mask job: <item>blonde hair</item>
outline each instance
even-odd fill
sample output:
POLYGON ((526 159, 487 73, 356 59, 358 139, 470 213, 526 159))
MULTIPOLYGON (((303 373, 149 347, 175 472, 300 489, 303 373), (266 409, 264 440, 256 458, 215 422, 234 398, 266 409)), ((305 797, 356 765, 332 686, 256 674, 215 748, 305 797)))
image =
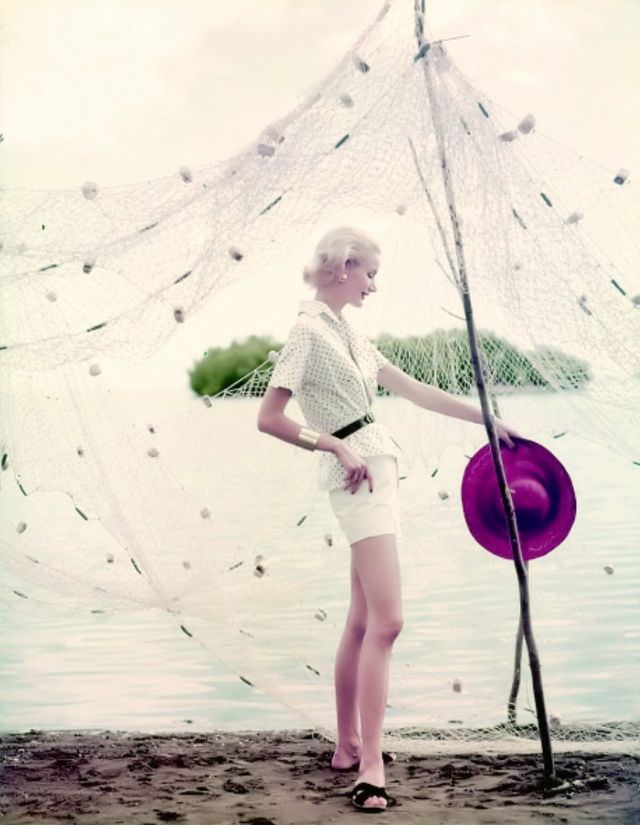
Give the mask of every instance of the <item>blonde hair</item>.
POLYGON ((364 231, 348 226, 343 226, 332 229, 325 233, 317 243, 312 259, 303 269, 303 281, 312 286, 326 286, 336 279, 345 268, 347 260, 351 260, 357 263, 361 262, 363 257, 367 255, 376 255, 380 253, 380 248, 364 231))

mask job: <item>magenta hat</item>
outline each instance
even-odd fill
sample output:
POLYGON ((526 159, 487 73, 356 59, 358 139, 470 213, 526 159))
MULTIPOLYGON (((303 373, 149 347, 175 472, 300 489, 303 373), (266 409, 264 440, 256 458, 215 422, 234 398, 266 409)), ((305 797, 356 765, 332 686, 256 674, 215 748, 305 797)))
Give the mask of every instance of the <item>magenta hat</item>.
MULTIPOLYGON (((576 501, 572 482, 565 468, 551 452, 538 443, 520 438, 513 438, 514 448, 500 445, 502 459, 515 510, 523 557, 525 561, 545 555, 562 542, 569 533, 576 515, 576 501)), ((479 544, 496 555, 509 559, 513 558, 506 519, 490 451, 490 445, 486 444, 469 460, 462 479, 461 492, 464 515, 468 528, 479 544)))

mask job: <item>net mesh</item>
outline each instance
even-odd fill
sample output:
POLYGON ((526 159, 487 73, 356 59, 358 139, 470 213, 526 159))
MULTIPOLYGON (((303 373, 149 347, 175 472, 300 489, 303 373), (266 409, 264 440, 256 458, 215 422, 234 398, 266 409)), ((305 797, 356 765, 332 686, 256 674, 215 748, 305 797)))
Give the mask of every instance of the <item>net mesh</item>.
MULTIPOLYGON (((379 293, 355 321, 392 361, 418 378, 464 395, 473 391, 437 135, 442 139, 462 233, 471 293, 495 410, 529 436, 549 445, 570 468, 578 493, 592 490, 595 467, 613 494, 587 506, 565 546, 530 568, 536 630, 556 741, 624 741, 637 736, 638 708, 633 703, 638 634, 628 631, 615 640, 582 629, 596 599, 601 621, 636 626, 638 570, 628 560, 638 516, 624 504, 637 481, 640 392, 637 204, 632 181, 572 153, 537 131, 530 116, 516 122, 462 76, 441 43, 417 58, 413 4, 389 2, 331 73, 293 111, 272 123, 230 160, 136 185, 109 187, 90 182, 73 191, 4 190, 0 198, 2 497, 2 597, 9 609, 37 614, 160 610, 183 633, 227 666, 247 688, 265 690, 329 738, 334 738, 333 658, 347 610, 349 548, 315 483, 314 455, 257 432, 256 413, 273 365, 268 360, 214 397, 191 393, 183 372, 174 376, 173 391, 140 392, 121 386, 119 366, 143 373, 198 317, 239 337, 250 333, 244 308, 262 305, 264 327, 282 325, 283 306, 297 293, 311 238, 357 204, 364 224, 377 221, 382 252, 379 293), (585 647, 596 650, 617 691, 595 688, 585 647), (620 571, 616 600, 609 595, 613 565, 620 571)), ((394 646, 384 744, 400 749, 492 739, 502 749, 536 738, 531 689, 524 672, 516 725, 506 720, 519 603, 513 566, 480 551, 465 531, 457 498, 463 464, 485 440, 482 428, 433 415, 381 392, 375 409, 403 446, 409 470, 401 482, 404 630, 394 646)), ((194 339, 194 359, 204 346, 194 339)))

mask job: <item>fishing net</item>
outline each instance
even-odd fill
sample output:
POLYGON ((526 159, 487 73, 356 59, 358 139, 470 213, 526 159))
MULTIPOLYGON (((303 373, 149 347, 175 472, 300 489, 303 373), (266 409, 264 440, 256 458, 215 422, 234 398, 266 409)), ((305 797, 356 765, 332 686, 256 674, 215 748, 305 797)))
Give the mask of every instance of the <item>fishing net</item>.
MULTIPOLYGON (((505 112, 465 80, 441 42, 418 54, 414 6, 398 0, 386 4, 342 60, 294 110, 271 123, 241 152, 224 162, 132 185, 110 187, 97 180, 69 190, 6 190, 1 193, 0 313, 1 519, 2 599, 7 610, 43 616, 79 614, 159 611, 188 644, 199 644, 238 681, 238 697, 263 690, 328 738, 335 738, 333 660, 349 604, 349 548, 314 477, 315 455, 257 431, 257 410, 274 364, 268 357, 217 393, 194 392, 185 370, 167 371, 172 345, 191 341, 195 363, 215 341, 274 332, 274 351, 287 339, 299 299, 312 297, 302 282, 302 271, 321 232, 354 217, 382 246, 377 293, 360 313, 347 307, 346 314, 391 361, 422 380, 474 398, 441 157, 445 152, 494 411, 526 435, 550 446, 571 471, 578 497, 578 521, 563 546, 530 566, 533 617, 555 740, 623 742, 637 735, 638 568, 630 562, 638 509, 627 505, 638 478, 640 389, 637 200, 628 171, 604 169, 543 136, 526 109, 517 117, 505 112), (154 369, 163 379, 152 392, 145 380, 154 369)), ((502 750, 536 738, 529 670, 524 667, 516 722, 506 720, 519 608, 513 565, 482 551, 465 530, 458 490, 466 461, 486 440, 483 427, 432 414, 380 390, 373 408, 403 447, 400 547, 405 628, 394 645, 384 742, 398 749, 489 742, 502 750)), ((286 414, 305 423, 293 398, 286 414)))

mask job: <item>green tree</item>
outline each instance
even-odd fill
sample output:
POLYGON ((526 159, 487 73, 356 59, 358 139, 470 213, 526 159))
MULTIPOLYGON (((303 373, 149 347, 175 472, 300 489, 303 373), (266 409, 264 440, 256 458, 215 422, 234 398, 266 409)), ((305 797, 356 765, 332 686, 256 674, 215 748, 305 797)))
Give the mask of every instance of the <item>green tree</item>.
POLYGON ((267 359, 269 350, 279 349, 279 344, 270 337, 260 336, 251 336, 242 342, 232 341, 231 345, 225 348, 219 347, 209 349, 203 358, 195 364, 189 374, 191 388, 198 394, 212 396, 232 385, 239 382, 236 386, 241 387, 249 377, 251 372, 267 359))
MULTIPOLYGON (((393 363, 418 380, 431 384, 451 393, 468 394, 475 385, 466 330, 444 330, 438 329, 424 336, 395 337, 387 333, 379 335, 374 344, 393 363)), ((591 378, 588 363, 549 347, 539 347, 527 355, 506 340, 490 332, 480 331, 479 335, 488 373, 495 387, 557 387, 563 389, 577 389, 591 378)), ((197 394, 213 396, 231 386, 240 387, 249 381, 254 370, 267 361, 269 351, 282 349, 280 344, 269 336, 252 336, 241 342, 233 341, 229 347, 211 348, 189 373, 191 387, 197 394)), ((257 395, 263 393, 264 381, 253 391, 257 395)), ((265 374, 267 379, 273 367, 268 363, 265 374)), ((386 390, 380 388, 380 394, 387 394, 386 390)))

